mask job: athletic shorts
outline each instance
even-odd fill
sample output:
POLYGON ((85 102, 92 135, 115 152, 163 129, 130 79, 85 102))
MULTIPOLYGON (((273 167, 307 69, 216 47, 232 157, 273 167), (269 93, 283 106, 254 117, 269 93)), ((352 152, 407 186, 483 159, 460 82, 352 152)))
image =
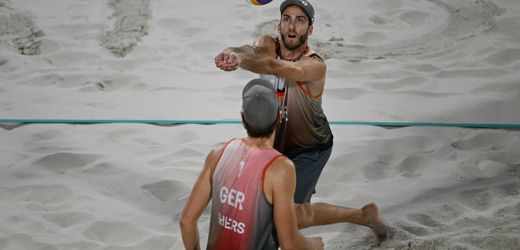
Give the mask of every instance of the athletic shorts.
POLYGON ((291 159, 295 165, 296 169, 296 188, 294 196, 294 203, 306 203, 310 202, 312 196, 315 192, 315 188, 322 171, 328 160, 331 154, 332 150, 332 145, 330 148, 309 151, 299 154, 292 158, 291 159))

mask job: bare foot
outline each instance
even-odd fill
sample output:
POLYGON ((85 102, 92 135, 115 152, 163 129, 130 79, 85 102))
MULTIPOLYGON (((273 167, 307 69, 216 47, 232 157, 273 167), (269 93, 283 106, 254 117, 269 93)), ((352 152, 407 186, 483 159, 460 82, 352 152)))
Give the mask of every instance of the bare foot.
POLYGON ((374 203, 370 203, 366 205, 361 209, 369 222, 368 227, 370 227, 373 231, 379 242, 385 241, 388 237, 389 232, 389 228, 380 216, 379 210, 378 206, 374 203))

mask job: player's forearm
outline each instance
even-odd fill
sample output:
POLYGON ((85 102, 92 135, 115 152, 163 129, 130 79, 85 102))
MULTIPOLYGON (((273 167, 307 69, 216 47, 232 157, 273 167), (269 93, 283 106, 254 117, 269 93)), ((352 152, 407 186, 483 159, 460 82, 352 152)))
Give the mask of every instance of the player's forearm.
POLYGON ((244 45, 246 46, 231 48, 234 53, 239 57, 240 61, 239 67, 246 70, 259 74, 274 74, 273 70, 273 66, 275 59, 270 56, 260 47, 255 47, 248 45, 244 45))
POLYGON ((182 239, 186 250, 200 250, 199 234, 197 225, 192 223, 182 223, 182 221, 180 225, 181 227, 182 239))
POLYGON ((230 48, 239 59, 240 62, 238 66, 243 69, 259 74, 272 75, 288 78, 298 81, 308 81, 315 80, 323 75, 325 71, 310 70, 306 70, 300 65, 296 63, 277 59, 270 55, 265 47, 255 47, 247 45, 240 47, 230 48))
POLYGON ((295 249, 299 249, 312 250, 320 249, 312 239, 308 237, 303 237, 305 236, 301 235, 301 240, 297 241, 297 245, 295 249))

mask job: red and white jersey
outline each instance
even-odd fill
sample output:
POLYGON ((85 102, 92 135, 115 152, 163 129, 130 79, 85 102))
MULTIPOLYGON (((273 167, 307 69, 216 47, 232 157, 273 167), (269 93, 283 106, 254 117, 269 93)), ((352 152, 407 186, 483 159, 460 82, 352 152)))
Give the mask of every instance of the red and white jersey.
POLYGON ((242 139, 233 139, 226 145, 218 162, 213 176, 212 187, 212 206, 210 228, 207 249, 223 250, 246 249, 263 249, 271 234, 274 226, 272 205, 267 202, 263 190, 263 183, 265 172, 271 163, 282 154, 274 149, 263 149, 247 146, 242 139))

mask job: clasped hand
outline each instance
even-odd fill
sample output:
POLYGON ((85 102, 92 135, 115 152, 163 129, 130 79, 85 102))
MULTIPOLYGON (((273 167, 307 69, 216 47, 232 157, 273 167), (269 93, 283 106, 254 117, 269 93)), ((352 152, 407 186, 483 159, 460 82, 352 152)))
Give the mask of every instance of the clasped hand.
POLYGON ((237 69, 240 63, 240 59, 236 54, 236 53, 228 49, 227 49, 215 56, 215 63, 218 68, 225 71, 233 71, 237 69))

